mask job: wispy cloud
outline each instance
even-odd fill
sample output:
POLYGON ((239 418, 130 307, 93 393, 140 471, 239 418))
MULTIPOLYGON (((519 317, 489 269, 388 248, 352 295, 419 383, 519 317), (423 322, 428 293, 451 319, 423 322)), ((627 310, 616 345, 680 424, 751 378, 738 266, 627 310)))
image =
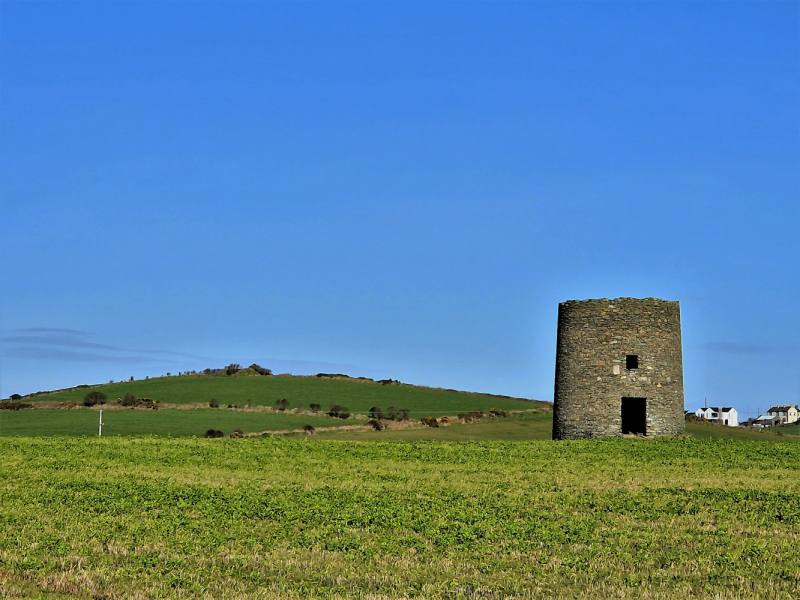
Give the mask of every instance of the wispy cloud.
POLYGON ((749 344, 743 344, 735 342, 719 342, 700 345, 700 348, 714 352, 738 354, 761 354, 778 353, 791 354, 800 353, 800 346, 794 345, 771 345, 749 344))
POLYGON ((171 361, 161 360, 153 357, 109 355, 94 354, 82 352, 41 347, 21 347, 15 349, 11 352, 3 352, 4 356, 37 360, 54 360, 74 362, 93 363, 103 362, 108 363, 141 364, 168 363, 171 361))
POLYGON ((208 361, 207 357, 165 350, 157 350, 128 348, 99 343, 85 339, 93 335, 89 332, 67 329, 37 327, 14 330, 13 334, 0 338, 0 348, 3 356, 43 360, 54 360, 78 362, 105 362, 138 364, 145 363, 165 363, 174 362, 175 358, 208 361))
POLYGON ((36 327, 32 328, 15 329, 14 331, 21 333, 44 333, 61 334, 83 336, 88 336, 92 333, 83 331, 70 329, 50 328, 43 328, 36 327))
POLYGON ((124 351, 123 348, 90 342, 80 338, 67 335, 56 335, 51 334, 38 336, 28 335, 23 335, 11 336, 0 339, 3 343, 18 344, 27 344, 37 346, 49 346, 78 347, 120 351, 124 351))
MULTIPOLYGON (((216 365, 221 366, 237 358, 220 359, 166 350, 138 349, 101 343, 91 339, 95 335, 89 332, 67 329, 36 327, 14 330, 0 338, 0 356, 40 361, 59 361, 75 363, 149 365, 159 368, 180 364, 186 365, 188 360, 198 368, 216 365)), ((375 376, 377 372, 356 365, 318 361, 264 358, 257 358, 253 361, 271 369, 276 373, 313 374, 321 372, 334 373, 344 373, 354 376, 375 376)))

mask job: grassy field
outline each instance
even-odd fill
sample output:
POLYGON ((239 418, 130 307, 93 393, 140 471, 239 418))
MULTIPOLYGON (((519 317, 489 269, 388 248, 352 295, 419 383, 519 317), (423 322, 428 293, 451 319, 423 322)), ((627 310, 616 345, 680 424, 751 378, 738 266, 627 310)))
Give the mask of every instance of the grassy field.
POLYGON ((800 436, 800 423, 796 423, 789 426, 785 426, 774 429, 775 432, 779 432, 785 435, 800 436))
POLYGON ((719 425, 686 422, 686 433, 692 437, 703 438, 723 438, 743 440, 760 440, 780 438, 782 436, 791 436, 790 439, 798 435, 798 426, 759 430, 752 430, 741 428, 728 427, 719 425))
MULTIPOLYGON (((353 419, 344 420, 323 416, 281 413, 240 411, 220 408, 189 410, 104 410, 104 436, 125 435, 202 436, 207 429, 218 429, 227 434, 238 428, 246 433, 255 432, 297 430, 308 424, 318 428, 338 427, 336 431, 319 431, 318 436, 323 439, 358 441, 403 440, 480 441, 525 441, 550 439, 552 430, 552 412, 532 412, 513 414, 505 419, 486 418, 475 423, 463 424, 457 421, 446 427, 435 428, 423 427, 415 420, 408 428, 390 429, 379 432, 367 428, 357 429, 342 426, 363 425, 366 421, 353 419)), ((32 410, 0 412, 0 436, 96 436, 98 428, 98 413, 96 409, 37 409, 32 410)), ((800 427, 795 426, 762 432, 698 423, 687 423, 687 435, 699 438, 724 438, 746 440, 780 440, 779 432, 789 440, 796 439, 800 427)))
MULTIPOLYGON (((313 377, 266 377, 258 376, 242 377, 216 376, 176 376, 95 386, 90 389, 103 392, 113 402, 129 393, 141 398, 149 398, 169 403, 206 403, 213 398, 223 404, 246 405, 250 400, 254 406, 273 406, 276 400, 286 398, 289 402, 289 408, 307 407, 312 403, 319 403, 326 411, 332 403, 347 406, 352 412, 366 414, 374 405, 385 409, 391 406, 410 409, 412 417, 449 415, 472 410, 487 410, 496 407, 506 410, 518 410, 532 407, 531 403, 524 400, 407 385, 384 385, 369 381, 324 379, 313 377)), ((42 395, 25 399, 25 402, 81 402, 89 389, 73 389, 69 391, 42 395)))
POLYGON ((714 439, 503 442, 346 442, 257 438, 218 439, 118 438, 2 438, 0 446, 0 584, 3 597, 35 597, 39 590, 74 598, 498 598, 508 597, 633 598, 795 598, 800 584, 800 443, 714 439))
POLYGON ((552 432, 552 412, 546 413, 528 413, 511 416, 505 419, 496 419, 486 418, 477 422, 466 424, 457 422, 445 427, 433 428, 425 427, 402 429, 387 429, 379 432, 374 430, 364 429, 320 432, 317 436, 321 439, 357 441, 405 440, 409 441, 428 440, 451 441, 510 441, 550 440, 552 432))
MULTIPOLYGON (((471 424, 455 423, 446 427, 385 430, 380 432, 366 429, 331 431, 326 431, 319 434, 320 439, 359 441, 393 440, 488 441, 502 441, 506 442, 544 440, 550 440, 552 435, 552 412, 537 413, 532 412, 513 415, 505 419, 485 419, 471 424)), ((761 441, 778 441, 783 439, 772 431, 757 432, 743 429, 696 423, 687 423, 686 430, 687 435, 694 438, 712 438, 761 441)), ((787 437, 788 441, 793 441, 795 437, 787 437)))
MULTIPOLYGON (((235 429, 242 429, 245 433, 297 429, 309 424, 315 427, 329 427, 351 425, 356 421, 337 419, 325 416, 295 415, 280 413, 267 413, 236 411, 225 409, 206 409, 202 410, 104 410, 103 415, 103 436, 123 435, 202 436, 209 429, 218 429, 228 435, 235 429)), ((0 436, 96 436, 98 431, 99 414, 97 410, 77 410, 41 409, 39 410, 3 411, 0 415, 0 436)))

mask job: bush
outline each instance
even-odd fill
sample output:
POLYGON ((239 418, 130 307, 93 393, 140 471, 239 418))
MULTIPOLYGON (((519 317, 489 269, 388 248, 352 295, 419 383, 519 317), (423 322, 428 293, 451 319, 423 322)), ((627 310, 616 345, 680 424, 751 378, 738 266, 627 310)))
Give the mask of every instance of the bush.
POLYGON ((18 394, 12 394, 10 397, 10 399, 14 401, 18 401, 22 399, 22 396, 18 394))
POLYGON ((480 420, 484 417, 484 413, 481 411, 473 411, 469 412, 461 413, 458 416, 459 419, 466 423, 468 423, 480 420))
MULTIPOLYGON (((406 408, 401 409, 393 406, 387 408, 386 413, 381 413, 381 416, 376 418, 382 418, 395 421, 404 421, 409 420, 409 415, 410 411, 406 408)), ((382 410, 374 406, 372 410, 382 410)))
POLYGON ((275 405, 276 409, 282 412, 286 410, 286 409, 289 405, 289 403, 287 399, 278 399, 280 400, 276 400, 275 405))
POLYGON ((21 410, 31 408, 33 404, 27 403, 16 402, 11 400, 4 400, 0 402, 0 410, 21 410))
POLYGON ((230 438, 232 438, 239 439, 244 437, 244 433, 242 429, 237 428, 230 434, 230 438))
POLYGON ((349 408, 341 405, 336 404, 331 406, 327 414, 332 417, 337 418, 344 419, 348 419, 351 415, 349 408))
POLYGON ((316 403, 313 403, 309 404, 309 409, 314 412, 320 412, 321 410, 321 405, 316 403))
POLYGON ((372 407, 369 411, 369 417, 372 419, 383 419, 384 415, 382 409, 378 407, 372 407))
POLYGON ((233 363, 225 367, 225 372, 227 376, 233 375, 241 370, 241 366, 238 364, 233 363))
POLYGON ((107 397, 105 394, 96 390, 88 393, 84 398, 83 405, 89 407, 94 406, 98 404, 102 405, 106 403, 107 397))
POLYGON ((139 402, 137 398, 128 392, 120 402, 123 407, 133 407, 137 406, 139 402))
POLYGON ((220 430, 211 429, 207 430, 204 437, 207 438, 220 438, 224 437, 224 433, 220 430))
POLYGON ((450 424, 451 420, 448 416, 442 416, 439 420, 440 425, 445 425, 450 424))
POLYGON ((438 428, 439 427, 439 423, 435 417, 429 417, 423 417, 421 420, 422 423, 430 427, 438 428))
POLYGON ((219 405, 219 401, 214 398, 212 398, 209 402, 209 407, 214 408, 219 408, 220 404, 219 405))
POLYGON ((309 434, 313 434, 315 433, 315 429, 313 425, 307 424, 303 426, 303 430, 309 434))
POLYGON ((367 425, 371 426, 374 430, 378 431, 382 431, 385 427, 385 425, 378 420, 374 419, 372 419, 367 422, 367 425))
POLYGON ((501 409, 497 408, 493 408, 489 410, 489 415, 496 418, 503 418, 507 417, 507 412, 501 409))
POLYGON ((265 376, 272 375, 272 371, 270 369, 264 368, 254 363, 254 364, 250 365, 249 369, 261 375, 265 376))

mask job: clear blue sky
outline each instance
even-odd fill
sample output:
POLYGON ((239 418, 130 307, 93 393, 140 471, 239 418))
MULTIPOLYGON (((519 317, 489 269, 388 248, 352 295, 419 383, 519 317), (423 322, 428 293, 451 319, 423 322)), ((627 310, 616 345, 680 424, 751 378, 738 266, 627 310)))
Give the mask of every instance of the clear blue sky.
POLYGON ((552 400, 557 304, 568 299, 650 295, 682 302, 687 406, 708 402, 746 408, 800 400, 800 17, 798 2, 249 3, 3 2, 0 8, 2 274, 0 395, 254 361, 282 373, 337 372, 552 400))

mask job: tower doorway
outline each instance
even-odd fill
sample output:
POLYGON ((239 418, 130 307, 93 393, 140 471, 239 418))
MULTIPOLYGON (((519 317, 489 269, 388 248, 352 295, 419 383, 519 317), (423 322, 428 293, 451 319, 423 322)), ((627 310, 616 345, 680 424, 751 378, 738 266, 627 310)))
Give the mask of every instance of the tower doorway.
POLYGON ((624 434, 637 434, 646 435, 646 398, 623 397, 621 401, 621 432, 624 434))

